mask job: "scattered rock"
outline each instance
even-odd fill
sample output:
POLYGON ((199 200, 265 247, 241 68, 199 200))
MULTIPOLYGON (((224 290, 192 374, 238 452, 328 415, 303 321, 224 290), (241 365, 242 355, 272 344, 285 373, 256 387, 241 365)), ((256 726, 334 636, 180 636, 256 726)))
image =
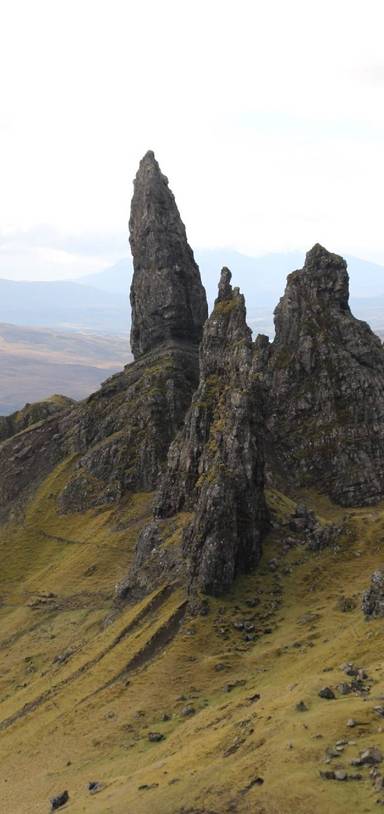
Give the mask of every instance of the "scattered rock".
POLYGON ((264 780, 262 777, 258 776, 257 777, 253 779, 242 789, 240 793, 244 795, 255 786, 260 786, 264 784, 264 780))
POLYGON ((332 689, 328 687, 325 687, 320 690, 318 694, 320 698, 331 700, 336 698, 335 694, 332 689))
POLYGON ((346 695, 351 693, 352 691, 352 687, 349 683, 343 682, 337 686, 337 688, 341 695, 346 695))
POLYGON ((348 779, 348 775, 346 771, 344 770, 336 770, 334 773, 335 780, 341 781, 345 781, 348 779))
POLYGON ((300 712, 304 712, 308 711, 308 708, 304 701, 301 700, 301 701, 297 703, 295 707, 296 711, 300 712))
POLYGON ((376 747, 370 747, 362 753, 360 758, 362 765, 375 765, 381 763, 383 759, 381 751, 376 747))
POLYGON ((69 798, 69 794, 67 790, 65 790, 65 791, 51 799, 51 810, 54 811, 60 808, 66 804, 68 802, 69 798))
POLYGON ((151 784, 143 784, 138 787, 139 792, 140 791, 144 791, 153 789, 158 788, 159 783, 153 783, 151 784))
POLYGON ((90 781, 87 786, 88 790, 91 794, 95 794, 102 790, 105 786, 103 784, 97 781, 90 781))
POLYGON ((181 710, 181 714, 183 717, 187 717, 195 715, 196 711, 196 710, 193 705, 189 704, 188 704, 181 710))
POLYGON ((249 696, 245 699, 251 704, 252 704, 260 700, 260 696, 261 697, 259 693, 256 693, 251 696, 249 696))
POLYGON ((159 742, 165 739, 165 735, 161 733, 157 732, 150 732, 148 735, 148 740, 151 742, 159 742))
POLYGON ((68 650, 61 654, 58 654, 54 657, 53 662, 54 664, 58 663, 59 664, 63 664, 67 662, 73 655, 73 651, 72 650, 68 650))

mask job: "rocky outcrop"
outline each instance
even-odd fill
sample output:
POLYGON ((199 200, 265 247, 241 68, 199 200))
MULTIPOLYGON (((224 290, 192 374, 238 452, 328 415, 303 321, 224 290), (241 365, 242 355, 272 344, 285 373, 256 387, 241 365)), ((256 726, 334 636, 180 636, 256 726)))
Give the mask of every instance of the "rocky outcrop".
POLYGON ((7 416, 0 416, 0 443, 5 440, 41 421, 43 421, 47 418, 63 411, 75 405, 75 401, 67 397, 60 395, 54 395, 49 398, 32 404, 28 403, 21 409, 7 416))
POLYGON ((60 511, 82 511, 91 507, 114 503, 130 492, 155 489, 171 442, 182 423, 198 381, 198 345, 207 311, 206 297, 175 201, 152 153, 147 153, 140 165, 136 180, 130 221, 131 239, 135 272, 132 287, 132 337, 135 362, 105 382, 97 392, 53 423, 45 422, 43 428, 31 430, 27 438, 20 437, 4 450, 0 444, 0 515, 6 516, 17 502, 22 503, 56 464, 66 458, 71 462, 67 482, 59 499, 60 511))
MULTIPOLYGON (((67 455, 66 440, 61 428, 67 414, 60 412, 22 431, 0 443, 0 522, 20 517, 29 498, 32 497, 38 486, 67 455)), ((68 414, 72 411, 70 407, 68 414)))
POLYGON ((317 244, 307 255, 304 268, 289 275, 286 290, 275 312, 276 336, 271 346, 267 347, 264 339, 259 340, 254 359, 255 369, 263 381, 267 395, 266 416, 270 468, 276 468, 299 485, 315 486, 343 505, 371 504, 381 499, 384 493, 384 351, 380 341, 367 324, 354 318, 349 307, 349 288, 346 261, 317 244))
POLYGON ((118 500, 129 491, 155 489, 170 443, 181 424, 198 381, 198 345, 207 311, 205 291, 172 192, 152 152, 148 152, 142 160, 135 180, 130 219, 130 237, 134 267, 134 273, 131 290, 132 316, 131 343, 136 362, 106 382, 79 412, 77 424, 70 433, 72 449, 80 453, 76 474, 66 486, 61 499, 61 508, 66 511, 118 500))
POLYGON ((169 446, 181 424, 188 408, 198 380, 198 356, 196 347, 169 345, 153 351, 106 381, 96 393, 91 396, 63 426, 68 452, 79 454, 73 473, 60 498, 61 511, 81 511, 93 506, 115 503, 129 492, 152 490, 156 488, 167 454, 169 446))
POLYGON ((364 592, 362 599, 362 609, 365 617, 369 619, 373 618, 384 617, 384 570, 377 570, 372 574, 370 587, 364 592))
MULTIPOLYGON (((156 580, 161 572, 159 565, 167 548, 162 531, 164 520, 186 512, 186 521, 181 542, 181 558, 177 569, 184 568, 190 592, 218 595, 228 590, 238 574, 250 571, 260 561, 262 536, 267 523, 267 511, 264 498, 263 461, 260 440, 260 417, 258 388, 251 375, 252 363, 252 348, 251 333, 246 323, 244 299, 237 288, 232 289, 230 271, 224 267, 221 274, 218 297, 211 315, 205 326, 200 353, 200 382, 183 426, 169 450, 166 471, 162 479, 154 511, 155 521, 142 534, 137 545, 136 562, 130 584, 134 585, 150 562, 156 580)), ((169 568, 169 555, 164 561, 169 568)), ((123 587, 126 594, 129 583, 123 587)))
POLYGON ((135 359, 168 340, 198 344, 201 339, 203 325, 207 317, 207 302, 198 267, 195 262, 192 250, 188 244, 184 225, 181 220, 174 196, 168 185, 168 180, 161 172, 153 152, 149 150, 142 160, 135 180, 129 227, 134 269, 131 291, 132 319, 131 336, 131 348, 135 359))

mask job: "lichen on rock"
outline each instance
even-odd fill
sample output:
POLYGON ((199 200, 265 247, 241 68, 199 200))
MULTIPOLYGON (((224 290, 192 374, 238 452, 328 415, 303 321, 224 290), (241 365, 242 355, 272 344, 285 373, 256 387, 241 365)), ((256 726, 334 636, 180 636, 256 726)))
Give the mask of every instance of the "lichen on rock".
MULTIPOLYGON (((251 332, 247 325, 244 299, 237 288, 232 289, 230 271, 224 267, 221 274, 219 293, 212 313, 205 326, 200 352, 200 380, 183 426, 170 447, 165 474, 162 478, 154 512, 158 524, 182 511, 192 514, 184 530, 181 548, 181 557, 190 593, 202 592, 216 596, 229 590, 236 576, 254 568, 260 559, 262 538, 267 522, 267 512, 264 494, 263 456, 260 442, 261 416, 257 383, 252 378, 252 347, 251 332)), ((138 542, 133 584, 142 560, 142 547, 148 548, 148 533, 145 529, 138 542)), ((159 545, 159 532, 152 523, 150 533, 154 551, 159 545)))
POLYGON ((298 485, 315 486, 343 505, 371 504, 380 500, 384 493, 384 351, 380 340, 365 323, 355 318, 349 309, 349 283, 346 261, 316 244, 307 255, 303 269, 289 274, 285 293, 275 311, 276 337, 267 351, 263 342, 258 350, 258 373, 263 379, 267 395, 266 426, 270 437, 274 467, 278 463, 279 469, 298 485))

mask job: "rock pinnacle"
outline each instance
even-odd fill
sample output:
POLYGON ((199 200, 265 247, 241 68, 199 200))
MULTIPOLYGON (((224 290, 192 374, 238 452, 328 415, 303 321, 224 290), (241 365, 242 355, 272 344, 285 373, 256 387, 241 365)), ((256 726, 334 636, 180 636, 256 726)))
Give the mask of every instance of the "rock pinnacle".
POLYGON ((207 317, 207 301, 199 270, 187 240, 185 228, 180 216, 174 196, 169 187, 167 178, 163 175, 152 151, 148 151, 142 159, 135 179, 129 226, 134 272, 131 288, 132 323, 131 334, 131 348, 135 359, 166 341, 185 342, 197 345, 201 339, 203 325, 207 317))

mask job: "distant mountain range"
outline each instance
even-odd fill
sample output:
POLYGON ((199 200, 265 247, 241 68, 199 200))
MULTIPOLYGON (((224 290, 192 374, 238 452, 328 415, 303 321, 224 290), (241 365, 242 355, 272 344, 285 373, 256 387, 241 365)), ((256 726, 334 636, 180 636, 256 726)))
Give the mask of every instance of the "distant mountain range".
MULTIPOLYGON (((229 249, 225 249, 197 250, 195 253, 210 304, 217 295, 217 286, 221 268, 225 265, 231 269, 233 276, 233 284, 238 285, 245 296, 248 307, 274 307, 284 292, 287 274, 303 266, 305 256, 304 252, 271 253, 260 257, 250 257, 229 249)), ((384 266, 350 256, 346 256, 350 278, 351 297, 356 298, 366 298, 384 295, 384 266)), ((128 257, 122 259, 112 267, 100 272, 80 278, 77 282, 111 293, 128 293, 132 274, 132 261, 128 257)))
POLYGON ((0 321, 20 325, 41 326, 67 328, 73 330, 89 330, 110 333, 120 333, 127 332, 129 325, 129 307, 128 292, 124 298, 121 293, 109 292, 99 288, 72 282, 18 282, 0 278, 0 321))
MULTIPOLYGON (((0 279, 0 322, 10 322, 17 325, 49 326, 55 328, 75 330, 87 330, 112 334, 119 334, 129 332, 130 322, 129 291, 132 273, 132 263, 130 258, 126 257, 104 271, 89 275, 72 282, 17 282, 0 279)), ((233 250, 223 249, 197 250, 195 254, 200 268, 210 307, 216 296, 219 273, 222 266, 227 265, 233 271, 233 285, 238 285, 245 296, 249 323, 255 332, 273 333, 273 310, 284 291, 287 274, 303 265, 304 253, 294 252, 269 254, 262 257, 249 257, 233 250)), ((370 322, 375 330, 384 330, 384 267, 355 257, 348 257, 351 293, 351 306, 357 316, 370 322)))
MULTIPOLYGON (((287 274, 303 266, 305 256, 303 252, 276 253, 258 257, 249 257, 233 250, 221 249, 195 251, 195 256, 200 268, 210 307, 217 295, 217 286, 221 267, 226 264, 232 271, 234 285, 238 285, 245 296, 249 324, 255 333, 273 334, 273 311, 284 291, 287 274)), ((379 332, 384 332, 384 266, 347 255, 348 268, 350 277, 351 307, 356 316, 367 321, 379 332)), ((132 272, 132 263, 129 257, 123 259, 107 270, 81 278, 77 282, 110 294, 128 295, 132 272)))

